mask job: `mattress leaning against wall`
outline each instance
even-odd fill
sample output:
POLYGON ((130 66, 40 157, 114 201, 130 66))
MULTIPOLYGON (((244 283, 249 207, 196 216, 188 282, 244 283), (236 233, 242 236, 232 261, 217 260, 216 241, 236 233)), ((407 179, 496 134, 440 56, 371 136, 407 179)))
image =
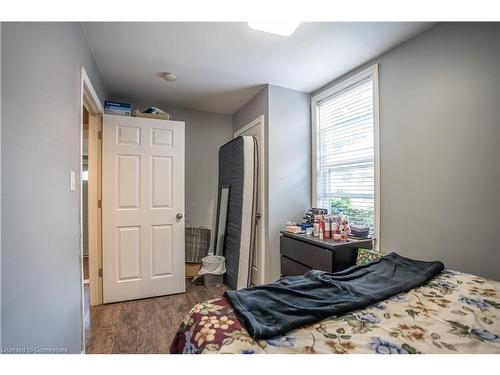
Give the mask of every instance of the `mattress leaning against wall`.
POLYGON ((225 284, 232 289, 238 289, 248 287, 250 282, 251 269, 255 237, 257 190, 257 169, 258 163, 257 146, 254 137, 248 136, 240 136, 222 146, 219 151, 219 191, 222 186, 229 186, 229 198, 227 214, 227 220, 223 250, 223 254, 226 259, 226 273, 224 277, 225 284))

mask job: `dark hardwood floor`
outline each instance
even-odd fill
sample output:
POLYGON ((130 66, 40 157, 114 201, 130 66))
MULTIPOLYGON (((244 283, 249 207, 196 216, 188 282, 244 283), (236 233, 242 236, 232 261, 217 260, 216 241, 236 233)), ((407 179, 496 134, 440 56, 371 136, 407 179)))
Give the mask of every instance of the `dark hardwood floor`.
POLYGON ((86 353, 168 353, 170 344, 183 318, 195 304, 206 300, 221 297, 226 289, 224 286, 213 289, 209 289, 202 285, 192 285, 190 280, 186 280, 186 293, 96 306, 92 306, 84 321, 86 337, 86 353))

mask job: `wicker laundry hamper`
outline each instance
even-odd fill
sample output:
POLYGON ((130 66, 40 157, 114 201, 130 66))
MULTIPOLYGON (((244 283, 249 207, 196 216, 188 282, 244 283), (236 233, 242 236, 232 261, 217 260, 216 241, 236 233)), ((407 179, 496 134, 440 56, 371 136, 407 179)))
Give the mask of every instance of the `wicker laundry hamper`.
POLYGON ((198 274, 201 267, 201 259, 207 256, 210 246, 211 234, 211 230, 204 227, 192 228, 194 227, 185 227, 185 247, 186 277, 193 277, 198 274))

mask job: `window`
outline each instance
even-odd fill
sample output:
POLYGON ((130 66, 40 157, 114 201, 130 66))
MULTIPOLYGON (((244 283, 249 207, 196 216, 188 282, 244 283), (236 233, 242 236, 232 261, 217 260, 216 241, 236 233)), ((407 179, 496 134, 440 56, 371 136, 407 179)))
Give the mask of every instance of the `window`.
POLYGON ((320 93, 312 98, 313 129, 313 203, 315 207, 326 208, 333 214, 339 214, 347 216, 352 224, 363 224, 369 226, 371 234, 378 237, 379 220, 378 197, 378 96, 377 67, 376 65, 320 93))

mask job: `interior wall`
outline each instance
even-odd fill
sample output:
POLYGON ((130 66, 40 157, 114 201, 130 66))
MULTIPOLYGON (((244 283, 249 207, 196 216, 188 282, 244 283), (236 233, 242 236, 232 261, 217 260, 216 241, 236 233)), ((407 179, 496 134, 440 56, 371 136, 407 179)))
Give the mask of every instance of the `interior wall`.
POLYGON ((65 352, 80 353, 82 340, 82 301, 80 239, 80 191, 70 191, 70 170, 78 173, 80 166, 81 96, 81 68, 83 65, 101 99, 106 97, 98 71, 79 23, 1 23, 2 68, 1 73, 2 108, 1 159, 2 178, 1 183, 2 218, 1 259, 1 289, 2 347, 6 349, 20 349, 51 348, 65 352))
POLYGON ((379 64, 381 179, 381 250, 396 251, 407 256, 423 259, 440 259, 449 268, 493 278, 500 280, 500 105, 500 24, 442 23, 376 59, 379 64))
MULTIPOLYGON (((266 180, 269 181, 269 85, 265 85, 260 91, 245 104, 233 114, 233 133, 239 130, 262 115, 264 116, 264 133, 266 146, 264 150, 260 150, 263 155, 259 155, 259 157, 264 157, 266 173, 265 176, 266 180)), ((265 278, 264 282, 269 282, 270 278, 270 274, 268 265, 269 263, 269 233, 265 234, 266 258, 265 278)), ((265 197, 265 218, 268 228, 269 226, 269 182, 264 193, 265 197)))
POLYGON ((195 227, 202 226, 212 229, 212 247, 213 243, 216 219, 218 172, 218 156, 219 148, 233 138, 232 125, 232 117, 228 115, 178 108, 156 103, 132 103, 134 109, 143 110, 151 106, 155 106, 164 110, 172 115, 173 120, 184 121, 185 125, 185 218, 195 227))
POLYGON ((311 206, 311 126, 310 97, 307 93, 270 85, 269 90, 269 211, 269 240, 267 269, 269 281, 274 281, 281 277, 280 248, 280 232, 288 221, 295 221, 300 223, 305 213, 311 206))
POLYGON ((242 128, 246 125, 260 116, 264 115, 265 124, 266 132, 267 133, 268 124, 269 116, 269 85, 265 85, 261 90, 246 103, 233 114, 233 132, 235 132, 242 128))
POLYGON ((265 118, 265 128, 267 147, 264 151, 266 163, 267 178, 266 201, 267 230, 266 247, 266 282, 272 282, 278 279, 281 275, 279 242, 280 232, 287 221, 301 221, 303 215, 310 206, 311 133, 310 126, 310 99, 309 94, 272 85, 266 85, 261 91, 233 115, 233 128, 235 132, 262 114, 265 118))

